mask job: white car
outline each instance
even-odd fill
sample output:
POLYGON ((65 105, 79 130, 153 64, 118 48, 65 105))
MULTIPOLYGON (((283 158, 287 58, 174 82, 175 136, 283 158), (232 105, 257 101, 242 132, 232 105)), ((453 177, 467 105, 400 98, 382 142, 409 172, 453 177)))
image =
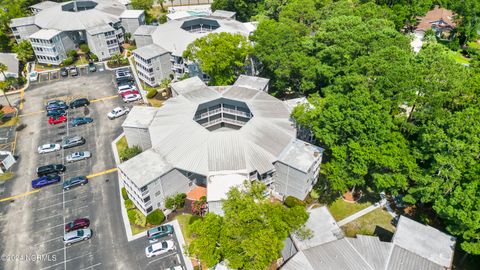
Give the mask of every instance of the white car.
POLYGON ((125 107, 117 107, 107 114, 107 115, 110 120, 112 120, 121 116, 128 114, 129 110, 129 108, 125 107))
POLYGON ((38 72, 34 71, 32 72, 31 72, 29 76, 29 80, 30 82, 34 82, 38 80, 38 72))
POLYGON ((134 85, 122 85, 117 88, 119 93, 121 92, 133 90, 137 90, 136 86, 134 85))
POLYGON ((153 257, 159 255, 175 250, 175 245, 173 241, 169 240, 165 241, 162 241, 162 242, 151 245, 145 248, 145 253, 147 258, 153 257))
POLYGON ((37 148, 39 154, 49 153, 52 152, 59 151, 61 148, 60 144, 46 144, 39 146, 38 149, 37 148))
POLYGON ((141 95, 139 94, 128 94, 123 97, 123 100, 125 103, 137 101, 142 99, 141 95))
POLYGON ((85 159, 87 159, 91 157, 91 153, 88 151, 81 151, 79 152, 75 152, 66 156, 66 161, 69 163, 82 160, 85 159))

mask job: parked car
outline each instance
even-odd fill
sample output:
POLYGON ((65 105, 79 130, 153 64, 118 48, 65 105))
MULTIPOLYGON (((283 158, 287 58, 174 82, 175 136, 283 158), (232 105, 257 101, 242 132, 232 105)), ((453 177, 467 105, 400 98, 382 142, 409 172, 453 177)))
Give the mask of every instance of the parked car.
POLYGON ((38 80, 38 76, 39 76, 38 72, 34 71, 30 73, 28 78, 30 82, 34 82, 38 80))
POLYGON ((78 177, 73 177, 69 179, 64 181, 63 185, 63 189, 65 190, 69 190, 71 188, 81 185, 87 184, 88 182, 88 180, 86 176, 76 176, 78 177))
POLYGON ((119 77, 121 78, 116 78, 116 81, 117 85, 125 84, 126 83, 133 84, 134 82, 134 81, 133 77, 119 77))
POLYGON ((158 241, 158 239, 162 238, 169 235, 172 235, 174 231, 174 227, 171 225, 164 225, 154 228, 151 229, 147 231, 147 238, 151 244, 152 243, 158 241))
POLYGON ((142 99, 141 95, 137 94, 130 94, 123 96, 123 101, 126 103, 137 101, 142 99))
POLYGON ((37 176, 39 177, 51 174, 56 174, 60 173, 65 172, 66 168, 63 164, 51 164, 47 165, 41 166, 36 169, 37 176))
POLYGON ((81 151, 79 152, 75 152, 70 154, 66 156, 66 161, 69 163, 78 161, 90 158, 91 157, 91 153, 88 151, 81 151))
POLYGON ((119 93, 123 91, 130 90, 137 90, 136 86, 133 84, 126 84, 118 86, 117 90, 119 93))
POLYGON ((68 75, 68 69, 64 67, 63 66, 60 70, 60 75, 63 77, 67 77, 68 75))
POLYGON ((61 148, 60 144, 43 144, 37 148, 38 153, 41 154, 48 153, 52 152, 59 151, 61 148))
POLYGON ((80 229, 68 232, 65 233, 63 239, 65 245, 68 246, 74 243, 90 239, 92 232, 90 229, 86 228, 87 229, 80 229))
POLYGON ((76 66, 73 66, 69 68, 69 72, 71 76, 77 76, 78 74, 78 70, 76 66))
POLYGON ((84 138, 80 136, 77 135, 73 136, 65 137, 62 143, 62 148, 66 149, 81 145, 82 145, 86 142, 85 138, 84 138))
POLYGON ((151 245, 145 248, 145 253, 147 258, 153 257, 159 255, 175 250, 175 245, 173 241, 169 240, 165 241, 162 241, 162 242, 151 245))
POLYGON ((132 76, 130 72, 128 71, 119 71, 117 70, 115 74, 115 78, 117 79, 126 78, 132 78, 132 76))
POLYGON ((87 218, 80 218, 78 219, 77 219, 67 223, 65 226, 65 232, 69 232, 74 231, 80 229, 84 229, 88 228, 90 224, 90 220, 87 218))
POLYGON ((36 189, 49 185, 60 182, 61 180, 60 176, 57 174, 51 174, 49 175, 43 176, 39 178, 32 181, 32 188, 36 189))
POLYGON ((127 114, 129 114, 128 113, 130 109, 126 107, 117 107, 112 110, 112 111, 107 114, 107 117, 111 120, 127 114))
POLYGON ((60 115, 62 116, 54 117, 49 117, 48 122, 51 125, 56 125, 62 123, 67 122, 67 117, 64 115, 60 115))
POLYGON ((127 95, 137 95, 140 93, 138 92, 140 91, 136 90, 128 89, 130 90, 125 90, 118 92, 119 95, 123 97, 125 97, 127 95))
POLYGON ((95 64, 93 62, 89 62, 88 67, 88 71, 91 72, 96 72, 97 69, 95 64))
POLYGON ((71 102, 70 101, 69 107, 72 109, 80 107, 87 106, 90 104, 89 100, 85 98, 80 98, 75 100, 71 102))
POLYGON ((136 89, 136 86, 133 80, 126 80, 118 82, 117 83, 117 88, 120 87, 125 86, 129 86, 127 87, 132 88, 135 87, 136 89))
POLYGON ((47 110, 47 117, 56 117, 64 115, 66 115, 66 111, 61 109, 55 109, 51 110, 47 110))
POLYGON ((68 105, 63 101, 59 100, 49 100, 45 108, 47 111, 50 110, 66 110, 68 109, 68 105))
POLYGON ((75 117, 77 118, 73 118, 70 122, 72 126, 77 126, 87 124, 93 122, 93 119, 90 117, 75 117))

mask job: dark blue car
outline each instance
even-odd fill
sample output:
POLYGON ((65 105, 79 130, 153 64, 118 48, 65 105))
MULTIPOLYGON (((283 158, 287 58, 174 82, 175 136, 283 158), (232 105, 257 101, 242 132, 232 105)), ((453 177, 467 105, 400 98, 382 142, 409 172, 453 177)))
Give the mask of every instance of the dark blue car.
POLYGON ((52 100, 47 103, 46 109, 47 111, 52 110, 66 110, 68 109, 68 105, 63 101, 57 100, 52 100))
POLYGON ((87 124, 93 122, 93 119, 89 117, 76 117, 71 120, 71 125, 73 126, 77 126, 87 124))
POLYGON ((63 189, 65 190, 69 190, 71 188, 81 185, 87 184, 88 182, 88 180, 86 176, 77 176, 64 181, 63 185, 63 189))
POLYGON ((52 184, 60 182, 61 179, 59 175, 55 174, 50 174, 52 175, 46 175, 32 181, 32 188, 36 189, 39 188, 52 184))
POLYGON ((66 115, 66 111, 62 109, 55 109, 53 110, 48 110, 47 113, 47 117, 57 117, 62 115, 66 115))

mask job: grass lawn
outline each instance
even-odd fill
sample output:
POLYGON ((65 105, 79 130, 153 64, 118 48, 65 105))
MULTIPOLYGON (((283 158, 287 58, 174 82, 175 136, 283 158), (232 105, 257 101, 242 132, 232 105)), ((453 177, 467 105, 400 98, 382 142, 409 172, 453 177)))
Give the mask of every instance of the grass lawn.
POLYGON ((74 65, 84 65, 89 63, 87 59, 85 57, 81 56, 74 62, 74 65))
POLYGON ((456 52, 452 52, 450 53, 451 55, 457 63, 462 64, 468 64, 470 63, 470 59, 466 58, 458 51, 456 52))
POLYGON ((125 136, 124 136, 119 140, 118 140, 116 144, 118 153, 120 154, 122 151, 128 147, 127 141, 125 136))
POLYGON ((14 173, 12 172, 5 172, 7 173, 0 174, 0 181, 6 181, 10 179, 14 176, 14 173))
POLYGON ((180 225, 186 244, 188 245, 194 239, 191 237, 191 233, 189 229, 189 225, 200 218, 199 216, 195 216, 190 214, 183 214, 181 215, 177 215, 176 218, 180 225))
POLYGON ((377 209, 341 227, 347 237, 353 237, 358 234, 364 235, 379 236, 382 240, 390 238, 393 234, 396 228, 390 223, 393 218, 389 213, 382 209, 377 209))
POLYGON ((135 235, 143 232, 149 229, 150 228, 144 227, 142 227, 134 224, 130 224, 130 227, 133 235, 135 235))
POLYGON ((147 99, 150 104, 154 107, 160 107, 164 104, 163 103, 162 101, 155 98, 151 98, 153 99, 147 99))
POLYGON ((373 204, 371 203, 373 202, 367 201, 368 200, 362 198, 356 203, 350 203, 346 202, 341 198, 339 198, 336 200, 328 206, 328 208, 331 213, 332 214, 336 221, 340 221, 346 217, 351 215, 373 204))
POLYGON ((7 127, 15 125, 18 121, 19 119, 18 115, 17 117, 13 117, 11 118, 7 121, 1 124, 0 123, 0 127, 7 127))

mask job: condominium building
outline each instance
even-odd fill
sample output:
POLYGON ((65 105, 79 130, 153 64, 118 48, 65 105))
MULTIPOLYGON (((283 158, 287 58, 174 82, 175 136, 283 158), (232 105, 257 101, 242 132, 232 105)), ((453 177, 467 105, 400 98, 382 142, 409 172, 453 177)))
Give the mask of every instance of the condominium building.
POLYGON ((270 192, 278 197, 291 196, 304 199, 316 182, 318 177, 323 149, 297 138, 295 125, 290 121, 290 112, 286 104, 267 93, 268 83, 267 79, 242 75, 232 86, 207 86, 198 76, 171 84, 173 97, 166 101, 161 108, 145 107, 134 107, 122 125, 129 146, 137 145, 144 149, 142 153, 118 166, 122 182, 135 205, 145 214, 158 208, 163 209, 165 198, 178 193, 186 193, 197 186, 206 187, 209 210, 222 215, 221 201, 231 187, 238 186, 245 181, 261 181, 268 187, 270 192))
MULTIPOLYGON (((211 15, 207 16, 195 16, 183 17, 171 20, 154 28, 150 26, 140 26, 136 31, 134 35, 137 45, 137 50, 141 50, 143 46, 154 44, 162 48, 170 54, 170 67, 175 78, 183 77, 187 72, 192 76, 198 76, 207 81, 209 76, 203 74, 196 63, 186 61, 183 58, 183 53, 186 49, 188 45, 197 39, 212 33, 216 33, 225 32, 235 34, 240 34, 246 37, 255 29, 255 25, 251 23, 242 23, 234 19, 234 13, 228 12, 217 12, 215 16, 211 15)), ((158 82, 165 78, 165 74, 154 71, 153 76, 158 78, 155 80, 158 82)), ((145 83, 150 84, 150 82, 144 80, 145 83)))
POLYGON ((140 79, 148 85, 153 86, 160 84, 162 78, 168 78, 173 72, 171 68, 170 58, 170 54, 166 50, 155 44, 152 44, 147 46, 142 47, 139 49, 135 50, 133 54, 136 60, 135 62, 136 68, 138 74, 140 79))
POLYGON ((61 3, 47 1, 31 6, 31 11, 35 15, 27 17, 11 19, 10 26, 17 42, 28 39, 32 44, 39 63, 58 65, 67 58, 66 51, 78 48, 80 44, 85 43, 89 45, 90 49, 100 60, 104 60, 121 51, 121 45, 124 41, 124 34, 129 32, 133 33, 141 25, 145 23, 144 12, 136 10, 126 10, 125 5, 115 0, 96 1, 92 0, 79 0, 61 3))

